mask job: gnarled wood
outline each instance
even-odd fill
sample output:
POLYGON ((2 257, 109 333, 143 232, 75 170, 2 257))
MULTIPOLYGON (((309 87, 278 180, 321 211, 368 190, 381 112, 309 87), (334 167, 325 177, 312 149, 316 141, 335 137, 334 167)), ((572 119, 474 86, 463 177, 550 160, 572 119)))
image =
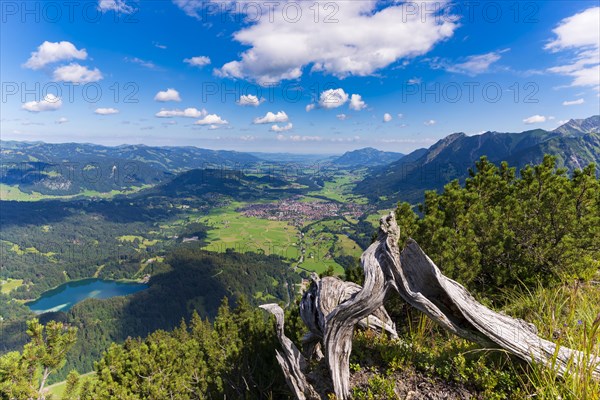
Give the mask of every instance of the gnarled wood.
MULTIPOLYGON (((439 310, 451 324, 449 329, 458 335, 469 339, 478 338, 478 341, 491 342, 497 347, 501 348, 528 362, 534 361, 555 369, 561 376, 572 368, 577 368, 582 363, 586 363, 593 368, 595 378, 600 380, 600 357, 586 357, 582 352, 565 347, 539 337, 534 326, 525 322, 491 310, 476 301, 462 285, 444 276, 433 262, 422 250, 414 240, 410 240, 401 256, 401 268, 396 272, 404 277, 405 291, 399 291, 411 305, 422 310, 439 310), (416 296, 420 292, 424 297, 416 296)), ((433 318, 437 322, 446 327, 446 323, 433 318)))
MULTIPOLYGON (((329 314, 340 304, 346 301, 363 288, 361 286, 352 282, 346 282, 336 277, 325 277, 321 279, 314 273, 311 277, 313 282, 304 294, 300 304, 300 315, 305 324, 314 335, 320 338, 324 336, 325 317, 329 314)), ((393 339, 398 337, 395 325, 391 319, 383 306, 381 306, 372 313, 358 322, 359 327, 372 329, 378 332, 387 332, 393 339)))
POLYGON ((318 400, 320 397, 309 382, 308 382, 304 373, 307 367, 307 362, 305 358, 291 340, 285 336, 284 329, 284 313, 280 306, 276 304, 267 304, 259 306, 272 313, 276 317, 277 335, 283 350, 283 352, 276 350, 276 358, 282 369, 286 378, 288 385, 294 393, 297 399, 302 400, 318 400))
MULTIPOLYGON (((492 311, 476 301, 462 285, 444 276, 433 262, 411 238, 401 254, 398 246, 399 230, 392 212, 381 219, 378 239, 362 254, 361 261, 365 276, 364 288, 335 278, 323 278, 313 277, 313 283, 300 302, 300 314, 311 333, 305 337, 305 343, 310 355, 319 354, 317 340, 322 339, 335 393, 339 400, 346 400, 349 396, 349 358, 352 346, 353 331, 356 325, 368 325, 397 337, 394 325, 382 304, 387 292, 392 287, 407 303, 423 312, 444 328, 457 335, 485 346, 501 348, 529 362, 533 361, 544 364, 563 375, 571 368, 577 368, 583 363, 593 368, 595 378, 600 379, 600 357, 595 356, 587 358, 582 352, 559 346, 538 336, 534 326, 523 321, 492 311)), ((296 393, 306 394, 297 388, 303 388, 301 365, 302 356, 294 353, 295 346, 283 334, 283 312, 279 307, 278 333, 288 360, 286 366, 280 361, 292 389, 296 393)))

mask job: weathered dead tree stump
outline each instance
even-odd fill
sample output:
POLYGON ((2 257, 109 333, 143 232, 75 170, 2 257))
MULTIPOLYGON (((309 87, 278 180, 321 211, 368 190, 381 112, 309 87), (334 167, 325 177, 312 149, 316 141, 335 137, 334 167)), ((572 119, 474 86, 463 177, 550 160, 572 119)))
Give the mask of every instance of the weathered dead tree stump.
MULTIPOLYGON (((335 394, 339 400, 347 400, 350 395, 349 359, 352 348, 352 339, 355 326, 369 327, 397 337, 395 327, 382 304, 389 288, 395 290, 406 302, 424 313, 445 329, 459 336, 487 347, 501 348, 526 361, 540 363, 554 369, 562 376, 571 369, 577 368, 583 363, 592 368, 595 379, 600 379, 600 356, 586 357, 582 352, 557 345, 538 336, 534 325, 493 311, 476 301, 462 285, 446 277, 412 238, 401 252, 398 246, 399 232, 393 213, 381 218, 378 239, 362 254, 361 261, 365 276, 364 287, 329 277, 321 279, 313 275, 313 283, 302 299, 300 305, 300 315, 310 332, 303 339, 306 355, 318 359, 323 356, 319 348, 323 346, 335 394)), ((284 353, 277 351, 277 359, 283 370, 290 387, 298 399, 319 399, 318 393, 306 379, 306 359, 291 341, 283 334, 283 310, 277 305, 270 304, 261 306, 276 315, 277 321, 277 333, 284 353)))

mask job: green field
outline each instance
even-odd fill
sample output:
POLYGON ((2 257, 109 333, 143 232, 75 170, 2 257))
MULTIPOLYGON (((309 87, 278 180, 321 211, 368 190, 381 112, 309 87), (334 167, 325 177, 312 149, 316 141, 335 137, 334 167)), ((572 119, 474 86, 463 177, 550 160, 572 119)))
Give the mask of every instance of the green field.
POLYGON ((23 284, 23 280, 21 279, 10 279, 6 280, 0 280, 0 292, 6 294, 10 293, 13 290, 19 287, 23 284))
POLYGON ((303 241, 306 250, 304 260, 300 267, 320 273, 325 271, 331 266, 335 274, 342 275, 344 271, 343 267, 334 260, 335 257, 347 255, 355 257, 359 257, 362 252, 359 245, 345 235, 344 231, 351 228, 349 223, 341 219, 319 221, 309 225, 305 230, 303 241))
POLYGON ((136 241, 137 239, 138 243, 138 248, 144 250, 149 246, 153 246, 158 243, 158 240, 154 239, 150 240, 145 238, 141 236, 133 235, 125 235, 117 237, 117 241, 118 240, 122 242, 128 242, 132 243, 136 241))
POLYGON ((209 243, 205 248, 210 251, 223 252, 229 248, 234 249, 239 252, 262 252, 269 254, 279 255, 291 261, 297 260, 301 254, 298 247, 299 237, 299 230, 283 221, 278 221, 247 217, 234 210, 244 204, 240 203, 233 203, 226 207, 214 210, 206 217, 202 218, 201 221, 211 227, 207 239, 209 243))
POLYGON ((366 198, 352 194, 352 189, 360 179, 360 174, 356 175, 353 175, 349 173, 341 173, 343 174, 336 175, 333 180, 325 182, 323 188, 317 191, 309 192, 308 195, 321 196, 338 202, 347 203, 349 202, 359 204, 367 204, 368 202, 366 198))
POLYGON ((86 190, 74 195, 48 195, 33 191, 32 193, 27 193, 20 190, 18 186, 7 185, 5 184, 0 184, 0 200, 5 201, 35 201, 51 199, 69 199, 77 197, 92 197, 108 199, 112 198, 117 195, 131 194, 150 187, 152 185, 144 185, 139 187, 135 187, 129 190, 113 190, 109 192, 99 192, 91 190, 86 190))
POLYGON ((261 252, 283 256, 294 266, 298 265, 303 269, 321 273, 332 267, 335 273, 340 275, 344 273, 343 267, 333 260, 335 256, 343 255, 360 256, 362 251, 358 245, 344 234, 344 230, 350 228, 349 223, 341 219, 322 221, 311 224, 302 236, 299 229, 285 222, 244 216, 235 210, 246 204, 240 203, 233 203, 225 207, 214 210, 199 220, 211 227, 207 239, 208 244, 204 248, 210 251, 223 252, 229 248, 241 252, 261 252))

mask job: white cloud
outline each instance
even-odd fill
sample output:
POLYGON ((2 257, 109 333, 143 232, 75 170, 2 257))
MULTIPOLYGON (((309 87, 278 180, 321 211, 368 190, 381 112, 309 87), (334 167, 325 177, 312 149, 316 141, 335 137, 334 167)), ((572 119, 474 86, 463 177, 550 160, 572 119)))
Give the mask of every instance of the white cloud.
POLYGON ((101 115, 110 115, 119 113, 119 110, 114 108, 97 108, 95 111, 96 114, 101 115))
POLYGON ((319 102, 319 106, 322 108, 329 109, 336 108, 341 106, 347 102, 349 97, 347 93, 343 89, 340 88, 336 89, 330 89, 323 91, 320 95, 319 102))
POLYGON ((28 111, 32 112, 53 111, 58 109, 62 106, 62 102, 61 98, 56 96, 52 94, 47 94, 42 101, 33 101, 27 102, 22 105, 22 108, 28 111))
POLYGON ((435 120, 431 119, 426 121, 425 120, 424 125, 428 126, 432 126, 436 124, 438 122, 435 120))
POLYGON ((367 107, 367 105, 362 99, 361 95, 356 94, 352 94, 350 100, 349 108, 356 111, 359 111, 367 107))
POLYGON ((550 72, 567 76, 572 78, 570 86, 591 86, 600 91, 600 42, 598 39, 598 33, 600 30, 600 7, 591 7, 582 12, 569 17, 562 20, 559 24, 553 31, 556 36, 554 40, 548 43, 544 48, 552 52, 567 51, 574 53, 570 58, 573 62, 547 69, 550 72))
MULTIPOLYGON (((312 71, 319 71, 342 78, 349 76, 369 76, 401 59, 410 59, 428 52, 438 43, 451 37, 459 25, 454 17, 436 18, 428 7, 400 2, 355 1, 335 2, 335 11, 331 18, 333 23, 314 23, 314 13, 311 9, 313 3, 286 1, 275 3, 271 18, 259 18, 233 34, 236 41, 249 48, 242 53, 239 59, 227 63, 215 72, 222 76, 249 79, 266 83, 275 83, 282 80, 299 78, 308 65, 312 71), (292 3, 297 11, 298 21, 290 22, 290 14, 297 12, 288 8, 292 3)), ((200 18, 198 13, 207 2, 195 0, 175 0, 173 1, 189 15, 200 18)), ((249 7, 236 7, 241 12, 256 13, 249 7)))
POLYGON ((129 5, 123 0, 98 0, 98 9, 103 12, 112 11, 119 13, 124 13, 129 14, 134 12, 134 8, 129 5))
POLYGON ((48 64, 75 59, 83 60, 87 58, 87 53, 85 49, 78 50, 72 43, 67 41, 53 42, 44 41, 35 52, 32 52, 30 57, 23 66, 32 69, 36 70, 41 68, 48 64))
POLYGON ((104 78, 99 69, 95 68, 91 71, 88 67, 80 65, 76 63, 72 63, 70 64, 56 68, 53 73, 53 79, 56 81, 61 81, 75 83, 82 83, 82 84, 99 81, 104 78))
POLYGON ((69 120, 65 117, 61 117, 54 122, 57 124, 63 124, 69 122, 69 120))
POLYGON ((169 88, 165 91, 160 91, 155 95, 154 99, 155 101, 164 102, 172 101, 179 102, 182 100, 178 91, 172 88, 169 88))
POLYGON ((347 119, 349 117, 346 114, 342 113, 335 116, 340 120, 342 120, 342 121, 347 119))
POLYGON ((566 18, 562 20, 559 24, 552 32, 557 36, 553 41, 546 44, 545 48, 554 51, 562 50, 566 48, 573 48, 577 49, 584 46, 598 47, 598 28, 600 28, 600 7, 591 7, 582 12, 566 18))
POLYGON ((447 65, 447 61, 443 61, 439 66, 450 72, 465 74, 472 76, 484 73, 489 71, 491 65, 501 59, 501 54, 511 49, 504 49, 504 50, 478 55, 468 56, 464 62, 450 65, 447 65))
POLYGON ((159 43, 160 42, 153 42, 154 46, 160 49, 167 49, 167 46, 159 43))
POLYGON ((583 98, 581 98, 576 100, 570 101, 565 101, 561 104, 564 106, 568 106, 575 105, 585 104, 583 103, 585 102, 583 98))
POLYGON ((523 121, 525 124, 529 124, 542 123, 546 121, 546 117, 541 115, 537 115, 537 114, 524 119, 523 120, 523 121))
POLYGON ((318 136, 311 136, 291 135, 287 136, 280 134, 275 138, 280 141, 304 142, 311 141, 322 141, 323 139, 322 137, 318 136))
POLYGON ((398 118, 402 119, 404 116, 404 114, 400 113, 397 114, 398 118))
POLYGON ((343 142, 356 142, 360 141, 360 137, 359 136, 355 136, 353 137, 342 137, 330 138, 329 141, 332 142, 336 143, 343 142))
POLYGON ((202 119, 198 120, 194 122, 194 125, 210 125, 210 129, 215 129, 220 125, 228 124, 228 120, 224 120, 219 116, 215 114, 208 114, 202 119))
POLYGON ((142 66, 149 69, 156 69, 156 65, 151 61, 147 61, 139 58, 137 57, 130 58, 125 56, 124 61, 141 65, 142 66))
POLYGON ((308 104, 305 108, 306 112, 309 112, 316 108, 316 104, 312 103, 314 104, 308 104))
POLYGON ((248 95, 241 95, 239 100, 237 102, 238 105, 243 106, 252 106, 256 107, 260 105, 261 103, 265 101, 264 97, 259 99, 257 96, 250 94, 248 95))
POLYGON ((186 63, 192 66, 198 67, 200 68, 205 66, 211 64, 211 60, 209 57, 205 56, 197 56, 195 57, 187 58, 183 60, 186 63))
POLYGON ((195 108, 187 108, 183 110, 175 109, 174 110, 162 109, 154 115, 157 117, 164 118, 178 117, 199 118, 203 117, 203 116, 207 115, 207 111, 205 109, 199 110, 195 108))
POLYGON ((318 136, 306 136, 293 135, 289 136, 289 138, 290 140, 295 142, 304 141, 322 141, 322 137, 318 136))
POLYGON ((418 85, 422 83, 422 78, 416 77, 412 78, 407 81, 407 84, 412 85, 418 85))
POLYGON ((290 130, 293 128, 293 124, 291 122, 286 125, 282 126, 276 125, 277 124, 273 125, 272 126, 270 130, 276 132, 282 132, 290 130))
POLYGON ((259 117, 254 119, 253 123, 255 124, 278 123, 288 122, 289 119, 287 115, 284 111, 280 111, 276 113, 269 112, 268 111, 264 117, 259 117))
POLYGON ((383 122, 387 122, 386 123, 391 121, 392 119, 392 118, 391 114, 387 113, 386 112, 383 116, 383 122))

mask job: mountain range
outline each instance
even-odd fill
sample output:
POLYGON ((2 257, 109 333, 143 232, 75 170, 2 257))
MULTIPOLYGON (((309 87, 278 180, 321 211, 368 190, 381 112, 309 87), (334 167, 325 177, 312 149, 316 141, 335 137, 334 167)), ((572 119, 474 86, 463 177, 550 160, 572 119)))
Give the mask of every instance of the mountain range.
POLYGON ((399 200, 414 202, 422 200, 424 190, 442 188, 444 184, 454 179, 465 179, 468 175, 468 171, 480 157, 485 156, 491 161, 497 163, 504 161, 519 169, 526 165, 540 163, 546 153, 556 156, 559 167, 565 167, 569 170, 578 169, 592 163, 598 164, 600 160, 600 116, 596 115, 585 119, 571 120, 552 131, 537 129, 517 133, 495 132, 489 131, 479 135, 468 136, 463 133, 454 133, 442 139, 427 149, 420 149, 388 165, 372 169, 365 179, 357 184, 354 191, 367 197, 373 201, 395 202, 399 200))
MULTIPOLYGON (((479 158, 484 155, 492 162, 506 161, 519 169, 526 165, 539 163, 545 154, 556 155, 559 166, 572 170, 600 161, 600 115, 583 119, 573 119, 551 131, 536 129, 517 133, 489 131, 479 135, 469 136, 462 132, 449 135, 428 148, 418 149, 406 155, 369 148, 348 151, 340 156, 322 155, 291 155, 284 153, 248 153, 232 151, 203 149, 194 147, 154 147, 142 145, 126 145, 111 147, 92 144, 27 142, 0 141, 2 164, 0 171, 0 183, 17 187, 25 193, 35 192, 51 195, 73 195, 88 191, 104 192, 127 189, 168 182, 177 174, 195 169, 220 168, 238 170, 268 163, 291 163, 308 164, 317 162, 341 169, 368 168, 367 176, 353 189, 356 194, 367 196, 372 202, 392 203, 401 200, 416 202, 421 200, 425 189, 440 189, 452 179, 464 179, 479 158)), ((178 180, 168 186, 172 189, 178 180)))
POLYGON ((364 180, 358 183, 354 191, 374 201, 381 201, 391 203, 400 200, 415 202, 422 200, 424 190, 433 189, 440 189, 448 182, 454 179, 464 179, 477 160, 483 156, 496 163, 507 161, 510 166, 521 168, 528 164, 540 163, 546 153, 556 156, 559 167, 565 167, 570 170, 581 168, 591 163, 600 163, 600 115, 584 119, 571 120, 552 131, 537 129, 518 133, 496 132, 486 132, 480 135, 468 136, 462 132, 452 134, 442 139, 429 148, 416 150, 395 162, 372 170, 364 180))
POLYGON ((339 167, 365 167, 386 165, 402 158, 405 154, 400 153, 383 151, 368 147, 369 148, 365 148, 347 152, 341 156, 332 160, 332 164, 339 167))

